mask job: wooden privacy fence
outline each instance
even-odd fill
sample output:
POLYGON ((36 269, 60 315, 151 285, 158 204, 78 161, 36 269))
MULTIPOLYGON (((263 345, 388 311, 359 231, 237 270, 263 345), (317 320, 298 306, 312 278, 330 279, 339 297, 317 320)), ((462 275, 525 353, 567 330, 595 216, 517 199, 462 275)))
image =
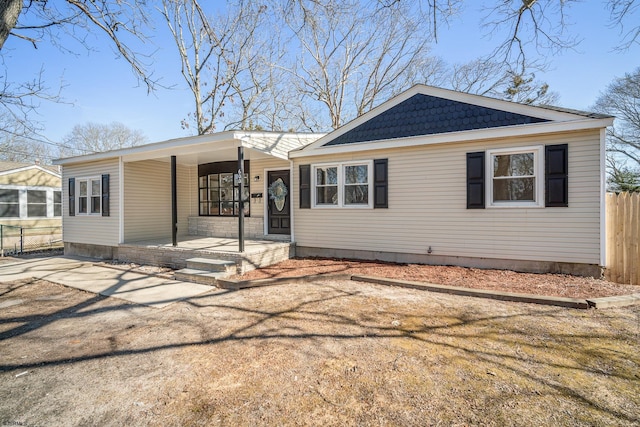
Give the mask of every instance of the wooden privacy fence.
POLYGON ((607 265, 606 276, 608 280, 620 283, 640 285, 640 193, 626 193, 610 193, 606 194, 606 227, 607 239, 606 243, 607 265))

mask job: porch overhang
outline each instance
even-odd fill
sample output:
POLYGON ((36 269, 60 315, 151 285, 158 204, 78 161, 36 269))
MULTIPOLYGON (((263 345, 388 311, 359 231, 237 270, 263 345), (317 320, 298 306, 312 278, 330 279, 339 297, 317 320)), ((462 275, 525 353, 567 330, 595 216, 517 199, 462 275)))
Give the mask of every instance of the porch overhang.
POLYGON ((195 165, 217 161, 237 160, 237 150, 239 146, 245 148, 245 159, 250 160, 276 157, 287 161, 289 151, 313 142, 325 134, 306 134, 274 132, 226 131, 213 134, 173 139, 161 142, 97 153, 54 160, 53 163, 62 166, 116 158, 120 158, 124 163, 147 160, 155 160, 169 162, 172 155, 176 156, 177 163, 183 165, 195 165))

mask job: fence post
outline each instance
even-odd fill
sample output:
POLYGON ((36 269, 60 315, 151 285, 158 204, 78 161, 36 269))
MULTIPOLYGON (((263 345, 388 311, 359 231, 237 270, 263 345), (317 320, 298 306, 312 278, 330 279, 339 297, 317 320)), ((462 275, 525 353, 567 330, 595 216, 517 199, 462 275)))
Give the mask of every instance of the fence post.
POLYGON ((24 253, 23 252, 23 241, 24 237, 23 232, 23 227, 20 227, 20 254, 24 253))

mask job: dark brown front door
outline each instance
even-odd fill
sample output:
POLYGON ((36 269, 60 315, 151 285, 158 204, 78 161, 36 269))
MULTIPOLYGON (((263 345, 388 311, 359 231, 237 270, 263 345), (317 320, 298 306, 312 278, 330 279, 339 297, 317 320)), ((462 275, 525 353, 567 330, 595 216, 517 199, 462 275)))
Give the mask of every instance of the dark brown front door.
POLYGON ((291 234, 290 215, 290 200, 291 196, 289 170, 282 170, 280 171, 268 171, 268 178, 267 183, 268 189, 267 193, 268 205, 268 234, 291 234))

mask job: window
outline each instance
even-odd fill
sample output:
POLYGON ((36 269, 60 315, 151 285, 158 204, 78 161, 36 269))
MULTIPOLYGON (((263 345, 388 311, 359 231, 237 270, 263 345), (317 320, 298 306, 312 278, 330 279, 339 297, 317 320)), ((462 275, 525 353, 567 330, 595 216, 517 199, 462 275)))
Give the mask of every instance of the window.
MULTIPOLYGON (((205 175, 199 177, 199 199, 200 207, 199 211, 201 216, 237 216, 239 213, 239 203, 240 199, 239 188, 240 183, 236 173, 229 172, 227 173, 217 173, 205 175)), ((244 214, 248 216, 250 214, 249 193, 249 174, 245 173, 243 186, 244 214)))
POLYGON ((316 185, 316 205, 338 205, 338 166, 331 166, 329 167, 315 167, 316 185))
POLYGON ((78 214, 101 214, 101 178, 90 178, 86 179, 77 179, 78 191, 78 214))
POLYGON ((339 164, 325 165, 313 165, 314 207, 372 207, 371 201, 372 197, 371 193, 372 189, 371 182, 372 166, 372 162, 352 162, 339 164))
POLYGON ((53 191, 53 215, 54 217, 58 217, 62 216, 62 192, 60 191, 53 191))
POLYGON ((20 217, 19 200, 19 190, 15 189, 0 189, 0 218, 16 218, 20 217))
POLYGON ((541 156, 542 147, 529 147, 524 149, 512 150, 489 150, 487 158, 488 163, 487 168, 490 174, 488 188, 490 206, 542 206, 542 185, 541 178, 543 174, 541 170, 542 165, 541 156))
POLYGON ((27 190, 27 217, 47 217, 47 202, 46 191, 36 190, 27 190))
POLYGON ((354 165, 352 166, 344 166, 344 176, 345 180, 344 185, 344 205, 369 205, 369 192, 368 165, 354 165))

